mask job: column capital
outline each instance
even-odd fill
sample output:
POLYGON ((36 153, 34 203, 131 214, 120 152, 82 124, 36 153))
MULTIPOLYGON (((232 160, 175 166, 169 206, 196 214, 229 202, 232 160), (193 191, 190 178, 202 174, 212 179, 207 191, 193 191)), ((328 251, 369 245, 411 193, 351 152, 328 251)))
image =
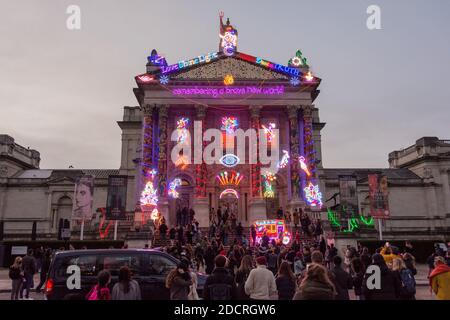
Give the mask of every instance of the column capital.
POLYGON ((308 117, 312 117, 312 110, 313 112, 314 105, 304 105, 302 106, 303 114, 304 116, 308 117))
POLYGON ((300 108, 300 106, 294 105, 290 105, 286 106, 288 113, 288 118, 294 118, 298 116, 298 111, 300 108))
POLYGON ((260 112, 263 106, 251 106, 249 107, 250 113, 251 118, 259 118, 260 116, 260 112))
POLYGON ((144 116, 151 116, 154 108, 155 108, 155 105, 153 104, 145 104, 141 106, 141 110, 142 110, 144 116))
POLYGON ((163 117, 167 118, 168 116, 168 105, 162 104, 163 105, 158 105, 159 116, 160 118, 163 117))
POLYGON ((196 115, 198 119, 204 119, 206 117, 206 113, 207 107, 206 105, 195 105, 196 115))

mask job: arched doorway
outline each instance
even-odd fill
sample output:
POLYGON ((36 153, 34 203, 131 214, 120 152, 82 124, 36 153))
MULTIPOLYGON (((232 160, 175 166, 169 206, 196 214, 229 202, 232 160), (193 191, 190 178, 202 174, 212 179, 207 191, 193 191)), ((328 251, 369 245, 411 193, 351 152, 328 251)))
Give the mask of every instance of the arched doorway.
POLYGON ((178 224, 177 215, 177 211, 183 209, 184 207, 188 208, 192 208, 193 202, 193 198, 194 188, 191 177, 185 174, 179 174, 174 176, 174 177, 171 181, 176 178, 181 179, 181 185, 176 189, 179 194, 178 198, 174 199, 175 198, 169 198, 169 216, 170 226, 175 226, 178 224))
POLYGON ((220 192, 219 196, 219 200, 218 202, 223 214, 224 212, 228 210, 228 217, 230 218, 234 215, 238 220, 239 214, 238 210, 239 206, 239 195, 237 191, 233 189, 225 189, 220 192))

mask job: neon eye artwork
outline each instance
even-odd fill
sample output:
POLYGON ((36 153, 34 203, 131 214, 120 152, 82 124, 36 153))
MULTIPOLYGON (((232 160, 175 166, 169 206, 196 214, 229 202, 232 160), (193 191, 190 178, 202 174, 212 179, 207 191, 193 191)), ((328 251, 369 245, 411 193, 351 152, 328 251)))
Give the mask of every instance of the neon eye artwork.
POLYGON ((276 126, 275 123, 269 123, 268 127, 262 125, 262 129, 263 128, 266 135, 267 135, 267 139, 270 144, 275 137, 275 134, 273 130, 276 126))
POLYGON ((177 131, 178 137, 177 139, 178 143, 183 143, 186 141, 188 134, 187 127, 189 123, 189 119, 187 118, 182 118, 177 121, 177 131))
POLYGON ((322 194, 319 189, 319 185, 315 185, 310 182, 308 186, 304 188, 305 196, 308 203, 309 204, 314 207, 319 207, 319 209, 322 205, 322 194))
POLYGON ((239 157, 233 154, 226 154, 220 158, 219 161, 221 164, 227 167, 233 167, 237 165, 240 161, 239 157))
POLYGON ((216 177, 219 181, 221 185, 233 185, 238 186, 244 177, 243 175, 242 175, 238 172, 231 172, 230 175, 227 171, 223 171, 225 172, 222 172, 218 175, 216 177))
POLYGON ((221 124, 222 124, 221 129, 221 130, 225 130, 227 133, 228 134, 234 134, 234 133, 238 126, 238 121, 236 117, 222 117, 221 124))
POLYGON ((302 170, 306 173, 308 177, 311 176, 311 172, 309 171, 308 166, 306 163, 306 159, 302 156, 300 156, 299 159, 300 166, 302 170))
POLYGON ((283 149, 283 154, 282 158, 278 164, 277 167, 281 169, 286 167, 289 161, 290 156, 289 155, 288 151, 284 150, 283 149))
POLYGON ((177 187, 181 186, 181 179, 177 178, 173 180, 169 185, 168 195, 173 198, 177 198, 179 197, 179 193, 176 190, 177 187))

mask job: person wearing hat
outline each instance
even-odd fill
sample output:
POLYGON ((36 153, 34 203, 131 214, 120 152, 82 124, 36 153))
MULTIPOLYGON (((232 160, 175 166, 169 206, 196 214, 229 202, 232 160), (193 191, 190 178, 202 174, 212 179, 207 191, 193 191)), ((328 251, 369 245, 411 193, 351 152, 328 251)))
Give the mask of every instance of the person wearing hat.
POLYGON ((277 299, 278 295, 276 283, 275 278, 272 272, 267 269, 267 260, 265 256, 261 256, 256 259, 256 263, 257 267, 251 271, 245 284, 245 290, 246 294, 250 296, 250 299, 255 300, 264 300, 277 299))
POLYGON ((438 300, 450 300, 450 267, 446 263, 445 259, 438 255, 435 259, 435 267, 432 271, 429 277, 429 280, 431 288, 436 295, 438 300))
POLYGON ((168 275, 166 279, 166 286, 170 291, 170 300, 188 300, 188 295, 190 291, 190 286, 193 285, 193 282, 190 275, 188 262, 183 258, 178 265, 176 269, 172 270, 168 275))

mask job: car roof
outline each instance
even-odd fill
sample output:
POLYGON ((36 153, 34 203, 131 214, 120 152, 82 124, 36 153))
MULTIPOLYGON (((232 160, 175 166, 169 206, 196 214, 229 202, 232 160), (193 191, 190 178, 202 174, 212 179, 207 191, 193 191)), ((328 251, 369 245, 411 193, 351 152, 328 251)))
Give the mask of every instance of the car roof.
POLYGON ((55 257, 61 257, 72 256, 98 254, 119 254, 128 253, 126 254, 135 253, 142 253, 159 254, 163 255, 170 256, 170 255, 162 251, 154 249, 81 249, 79 250, 73 250, 59 251, 55 253, 55 257))

